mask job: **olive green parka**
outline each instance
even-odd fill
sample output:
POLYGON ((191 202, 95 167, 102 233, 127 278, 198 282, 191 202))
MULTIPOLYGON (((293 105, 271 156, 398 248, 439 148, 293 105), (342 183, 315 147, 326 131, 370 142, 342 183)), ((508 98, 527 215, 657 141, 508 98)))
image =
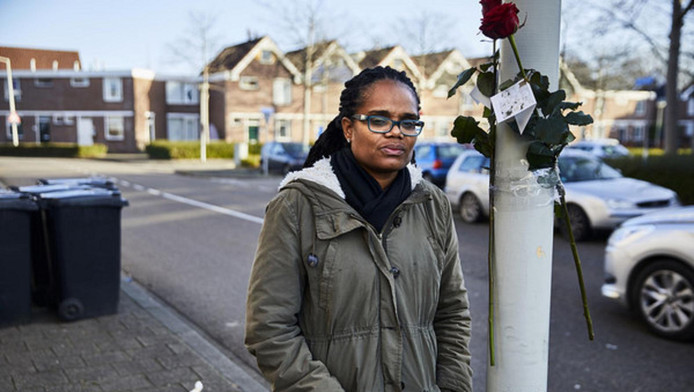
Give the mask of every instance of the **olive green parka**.
POLYGON ((352 391, 356 392, 397 391, 434 392, 442 390, 472 391, 469 344, 471 322, 468 301, 458 254, 458 245, 450 205, 440 190, 422 179, 418 168, 408 164, 413 192, 390 216, 381 233, 376 232, 347 202, 329 162, 326 158, 315 163, 313 167, 289 174, 280 185, 280 192, 268 205, 251 274, 247 302, 245 344, 275 391, 352 391))

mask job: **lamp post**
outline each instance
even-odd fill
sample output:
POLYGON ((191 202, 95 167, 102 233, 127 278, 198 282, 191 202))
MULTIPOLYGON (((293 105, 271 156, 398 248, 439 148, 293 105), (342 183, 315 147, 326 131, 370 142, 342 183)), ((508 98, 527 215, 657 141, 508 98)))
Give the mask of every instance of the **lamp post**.
POLYGON ((10 115, 9 117, 11 126, 12 134, 12 142, 15 147, 18 146, 18 129, 17 131, 18 118, 15 107, 15 101, 12 75, 11 62, 9 58, 0 56, 0 62, 5 62, 7 69, 7 82, 9 98, 10 111, 10 115))
POLYGON ((201 162, 206 162, 207 158, 207 146, 209 139, 209 75, 208 66, 206 65, 203 71, 203 81, 200 87, 200 120, 201 124, 200 145, 200 156, 201 162))

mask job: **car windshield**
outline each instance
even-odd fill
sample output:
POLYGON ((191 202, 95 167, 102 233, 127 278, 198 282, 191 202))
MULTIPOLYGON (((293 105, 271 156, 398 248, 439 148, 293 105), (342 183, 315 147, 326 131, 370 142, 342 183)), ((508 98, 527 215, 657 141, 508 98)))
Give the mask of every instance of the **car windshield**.
POLYGON ((301 143, 284 143, 283 146, 286 152, 292 156, 296 157, 303 156, 307 155, 309 151, 309 146, 301 143))
POLYGON ((442 145, 438 147, 438 151, 440 159, 447 159, 449 158, 454 159, 464 151, 467 149, 463 146, 458 144, 451 144, 449 145, 442 145))
POLYGON ((558 164, 562 182, 572 182, 598 180, 603 180, 623 177, 618 171, 604 163, 598 159, 593 159, 585 157, 560 157, 558 164))

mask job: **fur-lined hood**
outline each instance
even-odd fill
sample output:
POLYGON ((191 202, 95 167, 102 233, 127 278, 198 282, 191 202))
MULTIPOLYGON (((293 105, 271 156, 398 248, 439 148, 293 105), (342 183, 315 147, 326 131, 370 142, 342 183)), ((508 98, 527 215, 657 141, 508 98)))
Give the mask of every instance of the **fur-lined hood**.
MULTIPOLYGON (((280 183, 278 190, 280 190, 290 183, 297 180, 304 180, 313 182, 321 185, 333 191, 343 199, 345 199, 345 194, 341 187, 338 179, 334 172, 330 163, 330 158, 326 157, 314 163, 312 167, 307 168, 294 172, 290 172, 280 183)), ((412 191, 422 180, 422 173, 421 169, 410 163, 406 166, 410 174, 411 186, 412 191)))

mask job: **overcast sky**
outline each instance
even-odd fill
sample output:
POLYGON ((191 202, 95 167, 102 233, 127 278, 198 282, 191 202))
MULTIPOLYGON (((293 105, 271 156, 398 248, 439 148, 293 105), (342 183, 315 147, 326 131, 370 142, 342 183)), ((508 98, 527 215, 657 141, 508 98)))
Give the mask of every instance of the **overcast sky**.
MULTIPOLYGON (((187 67, 173 62, 169 45, 174 44, 191 28, 190 11, 216 16, 214 34, 219 37, 216 50, 246 41, 250 30, 255 35, 269 35, 285 51, 296 49, 296 44, 279 23, 278 7, 267 8, 252 0, 207 0, 185 1, 159 0, 0 0, 0 46, 6 46, 69 50, 79 51, 84 69, 123 70, 133 68, 146 68, 165 73, 183 72, 187 67)), ((481 42, 483 37, 477 34, 481 12, 479 2, 474 0, 322 0, 320 14, 330 18, 324 33, 330 38, 335 38, 350 51, 370 49, 376 44, 383 46, 397 44, 404 31, 397 26, 407 27, 411 20, 422 14, 445 15, 439 19, 450 24, 445 33, 437 32, 443 39, 437 39, 437 49, 457 48, 467 57, 487 56, 492 45, 481 42)), ((277 0, 275 4, 288 4, 288 0, 277 0)))

